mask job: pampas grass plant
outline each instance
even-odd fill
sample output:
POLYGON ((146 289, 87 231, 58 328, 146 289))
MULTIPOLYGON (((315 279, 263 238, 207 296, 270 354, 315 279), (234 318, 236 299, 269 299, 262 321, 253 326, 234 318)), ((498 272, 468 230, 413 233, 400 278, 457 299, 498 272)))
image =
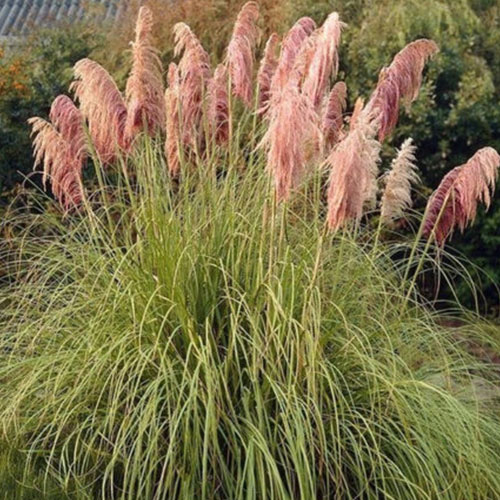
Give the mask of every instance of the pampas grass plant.
MULTIPOLYGON (((105 69, 88 59, 76 64, 74 89, 81 115, 64 97, 55 104, 50 123, 33 119, 35 156, 49 174, 62 210, 40 211, 39 215, 14 213, 1 222, 13 235, 0 249, 6 268, 0 287, 0 415, 2 441, 25 457, 26 471, 35 467, 71 497, 93 499, 267 499, 492 499, 500 495, 500 427, 496 386, 488 364, 468 354, 464 339, 488 343, 489 335, 465 319, 460 330, 449 328, 415 286, 421 267, 433 263, 429 251, 435 237, 420 243, 425 228, 464 226, 474 218, 477 201, 488 202, 499 161, 491 148, 479 153, 434 195, 407 262, 396 258, 407 245, 390 243, 362 221, 376 205, 380 143, 394 126, 400 99, 416 99, 424 62, 437 49, 431 41, 420 41, 402 50, 384 74, 365 108, 361 97, 344 132, 345 85, 329 86, 336 73, 337 40, 323 39, 327 32, 340 36, 341 20, 333 14, 319 30, 310 18, 302 18, 282 39, 279 58, 273 61, 271 40, 264 79, 253 67, 257 6, 250 1, 238 19, 225 61, 212 72, 208 54, 187 24, 175 25, 178 61, 169 65, 165 104, 157 102, 158 74, 141 85, 149 70, 156 71, 154 51, 141 26, 149 32, 149 18, 141 11, 133 54, 132 81, 124 97, 105 69), (80 168, 71 168, 82 198, 74 199, 73 183, 59 182, 58 174, 68 170, 68 151, 79 152, 81 142, 69 139, 77 129, 86 132, 86 168, 95 170, 95 185, 85 193, 80 168), (269 85, 266 112, 262 114, 255 79, 269 85), (153 126, 164 112, 166 124, 153 126), (313 86, 310 74, 322 77, 313 86), (316 44, 326 44, 315 56, 316 44)), ((412 164, 411 150, 405 145, 387 182, 397 199, 390 212, 398 216, 408 207, 412 164)))

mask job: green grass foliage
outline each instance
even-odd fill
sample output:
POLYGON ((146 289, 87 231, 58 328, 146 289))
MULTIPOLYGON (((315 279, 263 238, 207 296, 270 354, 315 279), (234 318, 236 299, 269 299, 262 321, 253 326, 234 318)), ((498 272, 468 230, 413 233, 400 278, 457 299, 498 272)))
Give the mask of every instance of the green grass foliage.
POLYGON ((2 257, 8 264, 0 292, 0 437, 49 479, 57 482, 71 498, 288 500, 295 499, 492 499, 500 496, 500 430, 491 367, 466 353, 465 340, 480 335, 467 323, 459 332, 442 326, 431 306, 423 307, 417 294, 402 278, 406 264, 391 257, 405 245, 388 243, 359 226, 333 236, 325 231, 320 173, 312 176, 291 203, 276 205, 263 158, 251 146, 213 155, 196 165, 184 165, 180 182, 169 177, 160 147, 146 139, 133 157, 103 171, 98 167, 99 186, 89 195, 81 210, 63 218, 53 209, 36 216, 10 215, 3 223, 14 236, 2 243, 2 257))

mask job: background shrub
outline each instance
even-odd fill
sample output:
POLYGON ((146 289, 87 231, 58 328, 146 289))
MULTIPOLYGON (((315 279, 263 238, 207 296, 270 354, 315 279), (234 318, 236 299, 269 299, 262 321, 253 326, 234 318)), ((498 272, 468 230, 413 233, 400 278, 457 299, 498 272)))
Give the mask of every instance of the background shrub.
POLYGON ((50 104, 56 95, 66 93, 72 78, 72 67, 75 62, 87 55, 101 44, 104 36, 89 25, 75 25, 43 30, 35 33, 16 49, 0 52, 0 204, 9 200, 14 193, 9 193, 33 170, 33 164, 30 129, 26 123, 29 117, 39 114, 45 117, 48 113, 50 104))

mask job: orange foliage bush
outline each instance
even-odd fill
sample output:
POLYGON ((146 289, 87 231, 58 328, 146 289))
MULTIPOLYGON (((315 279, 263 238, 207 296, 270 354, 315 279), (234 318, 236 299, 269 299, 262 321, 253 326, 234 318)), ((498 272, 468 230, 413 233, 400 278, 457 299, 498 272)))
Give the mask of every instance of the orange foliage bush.
POLYGON ((29 91, 28 86, 28 76, 26 70, 25 71, 26 66, 21 58, 10 59, 6 58, 5 51, 0 47, 0 98, 5 95, 18 95, 19 97, 27 95, 29 91))

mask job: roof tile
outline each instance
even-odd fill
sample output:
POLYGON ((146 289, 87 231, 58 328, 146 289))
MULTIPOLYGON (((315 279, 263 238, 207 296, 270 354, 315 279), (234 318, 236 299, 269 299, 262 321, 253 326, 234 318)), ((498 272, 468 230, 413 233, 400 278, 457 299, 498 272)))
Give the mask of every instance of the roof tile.
POLYGON ((0 9, 0 39, 22 35, 30 31, 30 28, 34 26, 43 26, 62 21, 78 21, 82 16, 82 12, 89 4, 98 5, 102 5, 103 11, 103 19, 115 20, 120 9, 125 0, 74 0, 3 0, 0 9))

